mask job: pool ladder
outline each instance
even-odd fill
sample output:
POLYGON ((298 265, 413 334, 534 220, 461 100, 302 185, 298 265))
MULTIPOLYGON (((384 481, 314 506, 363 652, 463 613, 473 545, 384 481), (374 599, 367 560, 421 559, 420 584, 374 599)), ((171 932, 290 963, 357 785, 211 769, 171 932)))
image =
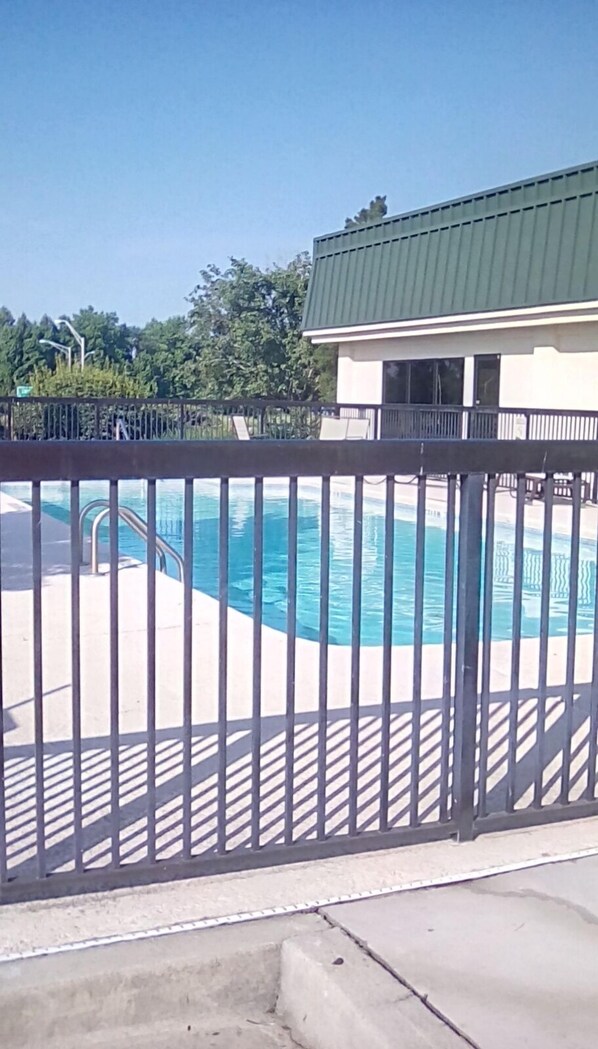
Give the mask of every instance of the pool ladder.
MULTIPOLYGON (((99 570, 99 528, 104 519, 110 516, 110 502, 105 499, 96 499, 86 504, 81 511, 79 517, 79 528, 81 559, 83 564, 84 536, 84 529, 86 518, 92 510, 101 508, 101 512, 95 517, 92 524, 90 542, 90 566, 92 574, 97 574, 99 570)), ((156 552, 158 559, 160 571, 166 572, 167 562, 167 555, 171 557, 176 567, 179 581, 183 581, 184 573, 184 561, 175 549, 165 540, 160 536, 156 534, 155 539, 156 552)), ((117 515, 128 527, 148 544, 148 525, 137 513, 127 506, 117 506, 117 515)))

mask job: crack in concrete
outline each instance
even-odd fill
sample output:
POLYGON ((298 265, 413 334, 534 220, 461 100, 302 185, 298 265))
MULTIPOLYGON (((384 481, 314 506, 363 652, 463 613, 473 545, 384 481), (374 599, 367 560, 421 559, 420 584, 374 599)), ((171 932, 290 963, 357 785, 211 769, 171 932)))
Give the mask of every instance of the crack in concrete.
POLYGON ((477 894, 505 898, 514 898, 536 900, 546 903, 550 903, 569 910, 578 916, 585 924, 598 925, 598 916, 587 908, 568 899, 529 888, 517 890, 501 890, 489 887, 489 881, 481 882, 466 883, 462 887, 466 890, 477 894))
POLYGON ((330 915, 319 909, 316 913, 326 921, 331 928, 339 929, 347 935, 355 945, 366 953, 368 957, 379 965, 415 997, 439 1020, 464 1042, 471 1049, 484 1049, 479 1043, 472 1040, 469 1036, 434 1005, 426 994, 422 994, 393 968, 387 961, 371 948, 369 944, 354 933, 341 922, 332 919, 330 915))

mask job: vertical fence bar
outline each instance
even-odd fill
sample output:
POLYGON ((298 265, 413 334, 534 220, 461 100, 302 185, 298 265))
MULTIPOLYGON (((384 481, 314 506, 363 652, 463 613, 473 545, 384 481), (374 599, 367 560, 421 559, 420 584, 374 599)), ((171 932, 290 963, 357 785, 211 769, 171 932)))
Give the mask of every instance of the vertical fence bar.
POLYGON ((459 627, 457 643, 457 666, 455 700, 455 749, 453 787, 453 814, 459 840, 470 840, 473 836, 478 682, 481 554, 482 542, 482 515, 484 476, 478 473, 462 477, 461 490, 457 594, 459 627))
POLYGON ((494 583, 494 551, 496 476, 489 476, 487 482, 485 545, 483 573, 483 604, 480 728, 479 747, 478 794, 477 813, 480 817, 487 814, 487 782, 489 749, 490 697, 491 693, 490 688, 494 583))
MULTIPOLYGON (((598 570, 595 574, 593 644, 592 676, 590 690, 589 733, 588 756, 588 773, 585 799, 590 800, 595 800, 596 776, 596 764, 598 745, 598 617, 598 570)), ((598 565, 598 529, 597 532, 595 552, 597 567, 598 565)))
POLYGON ((551 573, 552 543, 553 497, 554 482, 552 477, 546 477, 544 485, 544 516, 541 579, 541 590, 539 636, 538 710, 537 715, 536 738, 537 761, 534 780, 534 794, 532 804, 534 808, 542 808, 545 749, 547 686, 551 573))
POLYGON ((447 479, 447 514, 444 577, 443 669, 441 732, 440 777, 439 817, 441 822, 447 821, 449 810, 448 800, 451 746, 451 730, 452 658, 454 609, 455 532, 456 477, 450 475, 447 479))
POLYGON ((218 758, 217 847, 219 852, 225 852, 227 836, 226 829, 227 777, 227 714, 228 652, 228 569, 229 547, 229 480, 223 477, 220 483, 219 534, 219 618, 218 651, 219 664, 218 669, 218 758))
POLYGON ((560 803, 569 804, 571 769, 571 754, 572 744, 576 642, 580 531, 581 503, 581 476, 575 473, 572 486, 572 510, 571 533, 567 637, 565 686, 564 693, 565 707, 562 774, 561 780, 560 803))
POLYGON ((410 827, 418 826, 419 813, 420 748, 422 701, 422 663, 425 551, 425 525, 426 477, 418 477, 415 559, 414 618, 413 673, 412 702, 412 724, 410 778, 410 796, 409 815, 410 827))
POLYGON ((79 481, 72 481, 70 487, 70 547, 71 559, 70 572, 71 594, 71 692, 73 759, 73 833, 75 870, 80 872, 83 868, 82 811, 81 690, 80 629, 80 567, 81 559, 79 517, 79 481))
POLYGON ((33 595, 33 661, 35 764, 36 830, 37 865, 38 877, 42 880, 46 875, 44 754, 43 674, 42 669, 43 650, 42 631, 42 566, 41 543, 41 497, 40 482, 32 481, 32 573, 33 595))
POLYGON ((191 854, 192 788, 192 681, 193 613, 192 603, 193 553, 193 480, 188 478, 184 482, 183 556, 184 562, 183 591, 183 796, 182 801, 183 823, 183 858, 189 858, 191 854))
POLYGON ((327 715, 329 606, 329 552, 330 530, 330 477, 322 477, 321 498, 320 570, 319 635, 318 739, 317 780, 317 810, 316 819, 317 837, 321 840, 325 839, 326 827, 327 749, 327 715))
POLYGON ((295 692, 296 646, 297 578, 297 551, 298 525, 297 516, 298 502, 297 477, 290 477, 289 482, 287 580, 287 653, 286 676, 286 729, 285 752, 285 827, 284 836, 285 844, 291 844, 294 836, 294 821, 293 816, 295 744, 295 692))
POLYGON ((262 744, 261 707, 262 643, 263 566, 263 478, 256 478, 254 484, 254 524, 253 547, 253 635, 252 668, 252 751, 251 759, 252 769, 251 844, 253 849, 260 849, 261 811, 261 748, 262 744))
POLYGON ((520 675, 521 637, 522 608, 523 568, 525 493, 525 477, 518 474, 516 485, 516 504, 514 550, 511 663, 507 761, 506 784, 506 812, 513 812, 515 805, 516 776, 517 766, 518 719, 519 711, 520 689, 519 683, 520 675))
POLYGON ((384 560, 383 623, 382 678, 381 745, 380 804, 380 831, 388 831, 389 821, 390 742, 391 714, 392 652, 393 598, 394 570, 394 524, 395 480, 394 476, 387 476, 386 481, 384 560))
POLYGON ((109 485, 109 620, 110 696, 110 766, 111 842, 112 866, 116 869, 120 864, 120 783, 119 760, 119 646, 118 567, 119 554, 118 533, 118 481, 110 480, 109 485))
POLYGON ((156 609, 156 480, 147 480, 147 487, 147 851, 149 863, 153 864, 156 859, 156 623, 155 619, 156 609))
MULTIPOLYGON (((2 557, 2 516, 0 512, 0 888, 7 880, 8 875, 7 854, 7 835, 6 812, 5 781, 4 727, 4 658, 3 625, 2 557)), ((1 497, 1 484, 0 486, 0 499, 1 497)))
POLYGON ((351 661, 350 698, 349 788, 349 834, 353 835, 357 833, 358 788, 359 734, 360 660, 361 630, 362 578, 363 516, 363 477, 359 476, 355 478, 354 501, 352 579, 351 661))

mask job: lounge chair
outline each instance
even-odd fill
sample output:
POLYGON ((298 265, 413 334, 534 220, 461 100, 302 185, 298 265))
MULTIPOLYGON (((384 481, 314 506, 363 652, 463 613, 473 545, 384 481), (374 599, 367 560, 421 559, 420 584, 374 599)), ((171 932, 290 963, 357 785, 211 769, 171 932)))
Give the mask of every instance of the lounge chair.
POLYGON ((366 439, 369 437, 370 423, 369 419, 357 418, 348 418, 347 423, 347 439, 366 439))
POLYGON ((237 439, 242 440, 250 440, 251 436, 248 429, 246 420, 244 416, 236 415, 232 415, 232 421, 237 439))
POLYGON ((328 416, 323 416, 321 421, 320 432, 320 440, 342 440, 347 438, 348 418, 339 418, 328 416))

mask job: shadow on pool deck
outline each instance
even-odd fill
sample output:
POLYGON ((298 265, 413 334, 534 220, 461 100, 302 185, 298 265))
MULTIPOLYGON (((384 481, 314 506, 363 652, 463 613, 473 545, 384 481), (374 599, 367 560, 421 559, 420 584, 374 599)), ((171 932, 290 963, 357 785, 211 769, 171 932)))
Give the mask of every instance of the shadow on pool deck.
MULTIPOLYGON (((316 839, 318 798, 324 790, 326 837, 349 834, 349 760, 351 741, 350 709, 344 708, 327 712, 325 734, 318 721, 318 711, 296 714, 293 738, 288 738, 285 716, 261 717, 259 738, 252 738, 252 719, 231 720, 227 726, 226 757, 226 849, 245 849, 255 842, 259 817, 259 847, 281 844, 285 841, 285 786, 292 801, 292 830, 294 842, 316 839), (325 786, 318 778, 325 768, 325 786), (259 802, 254 788, 259 781, 259 802)), ((187 748, 180 728, 156 730, 156 858, 176 859, 182 856, 186 818, 192 855, 213 856, 218 844, 218 736, 215 724, 194 725, 187 748), (183 801, 186 783, 190 785, 191 804, 186 816, 183 801)), ((35 873, 36 820, 35 815, 36 781, 33 745, 9 745, 10 724, 6 724, 5 766, 6 782, 7 848, 10 876, 29 877, 35 873)), ((95 868, 110 864, 112 842, 110 737, 102 736, 82 740, 82 844, 85 865, 95 868)), ((46 861, 48 872, 72 869, 74 860, 73 748, 71 739, 44 744, 44 790, 46 861)), ((118 775, 120 863, 127 864, 144 860, 148 841, 147 737, 143 732, 123 733, 119 738, 118 775)), ((419 749, 417 815, 420 823, 436 822, 448 803, 448 777, 440 732, 447 715, 442 700, 426 700, 423 706, 419 749)), ((378 830, 381 794, 382 710, 378 704, 359 708, 358 759, 354 780, 357 790, 357 828, 360 833, 378 830)), ((413 814, 412 769, 413 704, 395 702, 390 711, 389 828, 408 827, 413 814)), ((508 733, 513 710, 509 693, 494 693, 488 705, 487 790, 485 806, 488 813, 505 811, 508 774, 508 733)), ((514 772, 515 806, 530 804, 538 768, 537 691, 523 689, 516 709, 518 754, 514 772)), ((550 687, 547 702, 547 727, 544 739, 543 801, 557 801, 567 724, 561 688, 550 687)), ((571 800, 581 797, 587 780, 590 703, 590 686, 577 687, 573 706, 571 800)))

